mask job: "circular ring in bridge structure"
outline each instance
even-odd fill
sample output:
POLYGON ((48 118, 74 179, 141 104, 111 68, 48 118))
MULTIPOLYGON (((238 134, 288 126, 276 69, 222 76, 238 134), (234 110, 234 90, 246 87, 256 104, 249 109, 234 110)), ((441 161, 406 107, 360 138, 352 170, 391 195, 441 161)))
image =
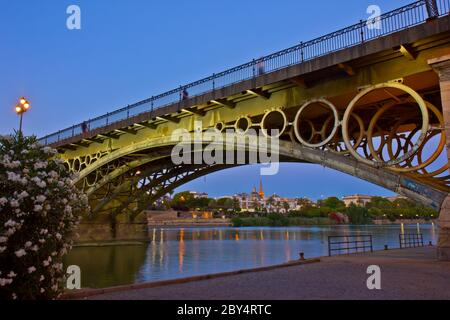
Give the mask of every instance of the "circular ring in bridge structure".
POLYGON ((253 124, 251 119, 247 116, 243 116, 239 118, 238 118, 235 123, 235 129, 236 133, 242 134, 246 134, 253 124))
MULTIPOLYGON (((354 119, 356 124, 352 129, 350 133, 354 142, 353 147, 354 149, 358 149, 363 141, 365 134, 364 122, 359 115, 352 113, 351 115, 354 119)), ((328 150, 333 153, 340 154, 349 154, 349 151, 347 149, 342 137, 342 133, 337 132, 337 133, 329 143, 324 147, 328 150)))
MULTIPOLYGON (((389 169, 398 172, 413 172, 425 168, 435 161, 440 155, 445 147, 446 139, 444 132, 440 132, 441 136, 437 147, 434 152, 423 161, 423 157, 422 153, 427 142, 434 136, 438 134, 435 132, 431 132, 431 134, 427 134, 420 146, 414 155, 405 160, 406 164, 399 166, 395 166, 389 167, 389 169), (419 157, 417 165, 413 165, 412 161, 415 156, 419 157)), ((418 130, 419 129, 414 129, 408 136, 402 137, 397 135, 396 131, 403 122, 399 121, 390 132, 386 143, 390 160, 397 158, 402 150, 406 151, 406 147, 409 146, 413 147, 415 145, 410 141, 418 130), (394 140, 397 144, 397 150, 394 151, 392 143, 394 140), (401 146, 401 140, 405 140, 405 146, 401 146)), ((372 119, 368 131, 368 136, 373 136, 376 123, 382 115, 384 113, 394 107, 395 107, 395 104, 388 104, 381 108, 372 119)), ((443 116, 439 110, 434 105, 429 102, 425 101, 427 107, 439 122, 439 128, 444 128, 445 124, 443 116)), ((372 139, 368 139, 368 146, 372 156, 378 161, 383 161, 375 150, 372 139)), ((411 98, 409 101, 413 102, 411 98)))
POLYGON ((81 161, 79 157, 78 157, 73 160, 72 168, 73 172, 78 173, 76 172, 80 172, 81 166, 81 161))
POLYGON ((280 109, 274 109, 276 110, 271 110, 265 113, 262 119, 261 124, 261 128, 262 132, 266 137, 271 138, 278 138, 282 136, 288 126, 288 122, 286 114, 280 109), (277 130, 277 133, 272 135, 272 130, 277 130))
POLYGON ((221 122, 217 122, 215 125, 215 129, 219 131, 219 132, 223 132, 223 130, 224 130, 226 126, 224 122, 220 121, 221 122))
POLYGON ((329 101, 325 99, 314 99, 305 103, 299 110, 296 115, 294 122, 294 130, 296 138, 304 145, 311 148, 318 148, 326 145, 332 140, 335 135, 340 124, 338 112, 335 106, 329 101), (326 136, 326 131, 329 121, 325 121, 320 131, 317 131, 312 121, 308 119, 303 121, 309 124, 311 131, 310 137, 308 141, 303 137, 300 131, 300 122, 302 121, 301 116, 305 110, 314 105, 320 105, 329 109, 330 109, 334 118, 333 128, 328 136, 326 136), (311 143, 316 135, 320 135, 322 140, 318 143, 311 143))
MULTIPOLYGON (((346 109, 342 123, 342 134, 344 142, 346 145, 347 149, 353 157, 362 162, 374 166, 391 167, 403 162, 415 155, 415 154, 421 147, 427 134, 429 123, 429 116, 427 106, 425 102, 419 94, 411 88, 403 84, 394 82, 384 83, 371 86, 362 91, 355 96, 346 109), (422 117, 421 133, 416 142, 409 151, 399 158, 385 162, 380 157, 376 157, 372 154, 374 160, 370 160, 360 155, 351 144, 349 132, 349 120, 358 102, 370 93, 376 90, 383 89, 397 89, 410 95, 419 106, 422 117)), ((376 113, 379 117, 383 108, 376 113)), ((366 138, 369 140, 372 138, 369 133, 366 138)), ((371 123, 375 122, 372 119, 371 123)))

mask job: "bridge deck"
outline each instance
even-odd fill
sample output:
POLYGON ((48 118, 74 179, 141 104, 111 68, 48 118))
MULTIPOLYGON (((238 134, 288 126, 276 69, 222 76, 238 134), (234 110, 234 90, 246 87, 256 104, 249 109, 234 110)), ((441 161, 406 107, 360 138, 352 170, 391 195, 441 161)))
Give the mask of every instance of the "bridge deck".
MULTIPOLYGON (((308 79, 320 78, 336 71, 336 66, 340 69, 357 61, 359 65, 372 63, 381 57, 394 54, 400 55, 399 44, 413 44, 419 41, 441 34, 450 32, 450 19, 449 15, 443 15, 439 18, 428 20, 422 13, 423 8, 418 6, 413 8, 408 14, 418 14, 406 27, 400 27, 398 32, 389 32, 384 36, 372 36, 372 41, 351 41, 338 50, 333 50, 334 42, 330 53, 319 54, 306 61, 303 57, 303 46, 301 50, 302 57, 297 62, 287 63, 288 67, 278 68, 266 67, 267 73, 255 74, 256 62, 241 66, 245 72, 253 70, 253 75, 242 81, 238 81, 215 89, 214 78, 210 79, 214 90, 206 89, 205 93, 201 93, 185 100, 174 98, 174 94, 181 94, 181 88, 168 93, 173 102, 159 108, 154 109, 152 99, 145 100, 133 106, 135 112, 142 107, 142 111, 136 115, 128 115, 130 109, 125 108, 90 121, 90 131, 82 133, 80 124, 40 139, 44 143, 57 147, 93 138, 101 134, 112 132, 118 129, 130 127, 140 124, 146 127, 153 127, 162 122, 167 122, 167 115, 171 120, 181 117, 201 112, 205 109, 216 107, 234 107, 234 99, 250 94, 262 94, 274 87, 285 86, 294 86, 304 83, 308 79)), ((356 25, 328 35, 334 37, 358 34, 363 25, 356 25)), ((442 9, 447 13, 447 0, 445 0, 442 9)), ((326 45, 327 36, 319 39, 326 45)), ((298 55, 300 51, 296 47, 293 52, 298 55)), ((192 83, 187 88, 193 87, 197 83, 192 83)), ((276 59, 276 54, 268 57, 276 59)), ((272 60, 264 60, 268 65, 272 60)), ((423 5, 423 0, 416 3, 423 5)), ((280 59, 284 58, 280 53, 280 59)))

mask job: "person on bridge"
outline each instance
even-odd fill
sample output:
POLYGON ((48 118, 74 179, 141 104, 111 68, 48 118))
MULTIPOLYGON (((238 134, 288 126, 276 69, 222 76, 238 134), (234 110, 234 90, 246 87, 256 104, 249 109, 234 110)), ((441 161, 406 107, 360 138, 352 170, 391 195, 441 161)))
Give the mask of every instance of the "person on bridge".
POLYGON ((257 63, 257 74, 258 76, 264 74, 265 72, 265 62, 263 58, 260 58, 257 63))
POLYGON ((185 87, 182 92, 182 99, 183 101, 188 99, 189 98, 189 94, 187 90, 186 89, 185 87))
POLYGON ((88 132, 88 126, 85 120, 81 125, 82 132, 83 134, 88 132))

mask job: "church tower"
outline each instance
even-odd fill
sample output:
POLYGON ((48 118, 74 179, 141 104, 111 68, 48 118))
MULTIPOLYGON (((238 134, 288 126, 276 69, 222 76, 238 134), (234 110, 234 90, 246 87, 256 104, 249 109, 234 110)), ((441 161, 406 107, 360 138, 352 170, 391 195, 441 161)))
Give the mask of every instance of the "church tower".
POLYGON ((259 195, 261 199, 264 199, 265 195, 263 189, 262 177, 261 179, 260 177, 260 184, 259 191, 259 195))

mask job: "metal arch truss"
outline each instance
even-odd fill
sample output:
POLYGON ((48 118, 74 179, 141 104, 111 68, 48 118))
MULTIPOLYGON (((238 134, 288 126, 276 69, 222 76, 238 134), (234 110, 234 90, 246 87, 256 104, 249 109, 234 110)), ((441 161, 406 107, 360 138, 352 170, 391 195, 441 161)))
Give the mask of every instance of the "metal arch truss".
MULTIPOLYGON (((397 173, 403 173, 430 184, 443 190, 449 190, 448 161, 436 161, 440 156, 444 155, 446 142, 444 118, 440 110, 434 105, 426 100, 411 88, 399 83, 392 82, 372 86, 360 92, 350 103, 345 112, 342 122, 342 140, 345 145, 344 149, 339 151, 349 154, 359 161, 375 167, 382 167, 397 173), (383 90, 393 98, 382 102, 370 113, 370 117, 364 116, 364 110, 356 107, 359 101, 376 90, 383 90), (389 90, 403 91, 406 95, 395 95, 389 90)), ((331 150, 337 151, 338 142, 329 146, 331 150)))
MULTIPOLYGON (((445 122, 434 92, 419 93, 399 82, 388 82, 363 88, 346 106, 337 106, 325 98, 307 100, 301 106, 286 108, 272 108, 255 115, 241 115, 230 121, 218 120, 210 126, 218 131, 233 130, 238 134, 246 134, 250 127, 262 129, 262 133, 269 138, 277 138, 288 144, 284 156, 291 161, 302 161, 318 163, 340 170, 339 163, 350 162, 355 169, 349 173, 364 179, 358 172, 363 165, 372 170, 379 170, 380 174, 387 172, 401 178, 419 182, 424 186, 448 194, 450 181, 448 161, 442 159, 446 151, 445 122), (325 157, 332 158, 335 163, 324 164, 325 157), (279 131, 273 135, 268 132, 274 128, 279 131), (372 95, 378 97, 371 100, 372 95)), ((132 145, 71 159, 66 162, 71 171, 81 174, 77 185, 87 193, 94 213, 108 212, 114 216, 126 211, 133 216, 163 195, 186 182, 214 171, 232 166, 206 164, 177 166, 171 162, 170 154, 174 143, 163 137, 157 141, 146 140, 132 145)), ((397 192, 396 187, 392 184, 387 187, 397 192)), ((423 194, 428 197, 426 189, 423 194)))
POLYGON ((113 188, 108 190, 108 194, 103 195, 100 200, 93 209, 92 214, 98 214, 107 211, 113 218, 122 213, 128 213, 132 220, 141 212, 147 208, 160 198, 174 189, 190 181, 209 173, 229 167, 229 165, 183 165, 173 166, 165 159, 165 164, 158 164, 150 165, 146 171, 138 173, 140 175, 129 176, 129 178, 113 188), (113 202, 117 204, 113 207, 107 205, 113 202))

